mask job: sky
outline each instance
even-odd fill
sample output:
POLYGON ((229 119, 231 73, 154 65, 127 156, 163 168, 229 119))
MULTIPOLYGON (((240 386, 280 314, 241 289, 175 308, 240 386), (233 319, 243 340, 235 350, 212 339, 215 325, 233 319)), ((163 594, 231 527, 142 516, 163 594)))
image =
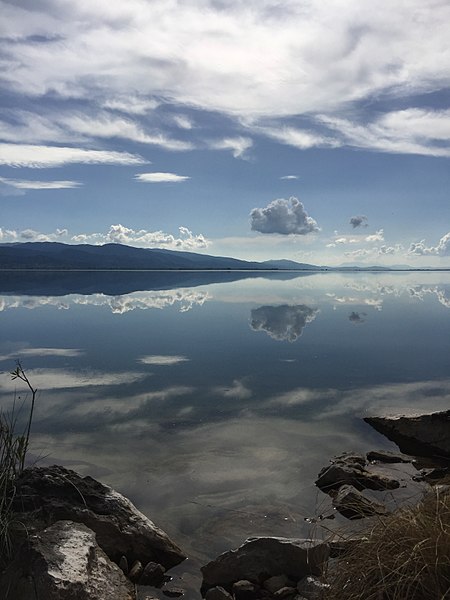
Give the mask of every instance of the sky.
POLYGON ((68 243, 121 243, 141 247, 156 247, 257 260, 281 258, 322 265, 364 264, 450 267, 450 3, 446 0, 328 0, 42 0, 0 1, 0 242, 57 241, 68 243))

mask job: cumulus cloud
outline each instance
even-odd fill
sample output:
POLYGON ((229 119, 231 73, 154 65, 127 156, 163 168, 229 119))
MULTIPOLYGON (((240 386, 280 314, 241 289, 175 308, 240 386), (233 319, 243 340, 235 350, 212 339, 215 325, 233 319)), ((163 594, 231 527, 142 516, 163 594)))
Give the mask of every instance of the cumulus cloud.
POLYGON ((76 188, 82 185, 82 183, 68 180, 56 181, 42 181, 22 180, 0 177, 0 182, 17 189, 22 190, 38 190, 65 189, 76 188))
POLYGON ((411 243, 410 248, 409 246, 408 254, 413 255, 427 255, 446 256, 450 256, 450 231, 441 238, 436 246, 427 246, 425 240, 420 241, 411 243))
POLYGON ((182 182, 187 180, 191 178, 189 177, 167 172, 153 172, 149 173, 144 173, 135 175, 135 179, 141 182, 148 183, 175 182, 182 182))
POLYGON ((250 327, 255 331, 264 331, 271 337, 276 340, 294 342, 301 336, 306 325, 314 320, 320 310, 303 305, 281 305, 279 306, 263 306, 251 310, 251 314, 250 327))
POLYGON ((56 167, 72 163, 95 164, 130 165, 139 165, 147 162, 140 156, 126 152, 111 151, 103 150, 93 150, 78 148, 0 143, 0 164, 16 167, 41 168, 45 168, 56 167))
POLYGON ((369 235, 364 238, 366 242, 371 242, 369 243, 384 241, 384 231, 383 229, 379 229, 373 234, 369 235))
POLYGON ((160 231, 136 230, 119 224, 111 225, 107 233, 78 234, 72 237, 71 241, 77 243, 92 243, 96 244, 111 243, 120 243, 128 245, 137 245, 143 247, 158 247, 181 250, 182 249, 189 250, 205 248, 211 243, 201 234, 193 234, 193 232, 184 226, 179 227, 179 236, 175 237, 174 235, 160 231))
POLYGON ((363 215, 357 215, 359 216, 354 216, 350 218, 350 221, 349 221, 353 228, 363 227, 367 227, 368 225, 368 221, 367 216, 363 215))
POLYGON ((305 212, 303 203, 294 197, 287 199, 277 199, 271 202, 264 208, 255 208, 250 212, 251 225, 251 229, 263 233, 275 233, 285 235, 293 234, 298 235, 304 235, 315 232, 320 231, 317 222, 305 212))
POLYGON ((7 243, 9 242, 36 241, 42 242, 49 241, 60 241, 68 235, 68 230, 64 228, 62 229, 57 228, 54 232, 48 233, 44 233, 28 228, 21 230, 12 230, 0 228, 0 241, 7 243))

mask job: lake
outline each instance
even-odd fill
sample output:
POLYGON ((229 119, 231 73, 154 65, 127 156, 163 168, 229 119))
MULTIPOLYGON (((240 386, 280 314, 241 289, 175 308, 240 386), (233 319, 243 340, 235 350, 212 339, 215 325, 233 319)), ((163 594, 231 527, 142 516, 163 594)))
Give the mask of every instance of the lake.
POLYGON ((33 385, 39 389, 32 435, 31 459, 42 464, 58 463, 101 479, 132 499, 139 508, 172 536, 191 558, 176 570, 186 588, 198 588, 198 566, 253 534, 300 536, 311 534, 310 520, 325 510, 325 496, 314 487, 314 478, 331 456, 343 451, 395 447, 363 422, 363 416, 385 413, 447 409, 450 404, 450 272, 322 273, 105 273, 3 273, 0 277, 0 394, 3 408, 10 406, 16 389, 16 404, 27 402, 26 391, 8 376, 19 358, 33 385))

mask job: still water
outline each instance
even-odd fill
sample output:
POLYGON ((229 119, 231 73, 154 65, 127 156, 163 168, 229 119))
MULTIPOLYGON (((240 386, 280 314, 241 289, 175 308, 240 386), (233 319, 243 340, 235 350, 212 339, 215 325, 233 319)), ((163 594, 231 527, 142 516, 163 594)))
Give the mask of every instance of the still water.
POLYGON ((178 571, 186 587, 196 587, 198 566, 253 534, 308 536, 306 517, 318 516, 325 498, 313 485, 316 474, 332 455, 344 451, 394 447, 360 419, 369 414, 445 409, 450 406, 450 273, 317 273, 313 274, 185 273, 143 273, 92 273, 0 274, 0 399, 3 407, 9 406, 15 393, 27 401, 24 391, 8 375, 18 358, 39 393, 33 427, 31 459, 41 464, 58 463, 101 479, 132 499, 136 505, 175 539, 191 558, 178 571))

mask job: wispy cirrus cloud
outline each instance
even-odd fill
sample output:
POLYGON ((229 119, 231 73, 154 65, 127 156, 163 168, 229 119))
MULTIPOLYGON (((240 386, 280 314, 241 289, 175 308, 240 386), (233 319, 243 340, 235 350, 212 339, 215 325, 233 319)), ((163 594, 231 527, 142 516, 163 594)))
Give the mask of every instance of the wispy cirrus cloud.
POLYGON ((148 356, 143 356, 137 359, 140 363, 147 365, 162 366, 171 366, 185 362, 191 360, 184 356, 174 355, 146 355, 148 356))
POLYGON ((35 145, 0 143, 0 164, 15 167, 42 168, 58 167, 63 165, 76 163, 89 164, 132 165, 139 165, 144 164, 148 161, 137 155, 126 152, 103 150, 93 150, 81 148, 35 145))
POLYGON ((44 181, 32 180, 22 180, 0 177, 0 182, 11 187, 22 190, 41 190, 64 189, 77 188, 84 184, 80 182, 67 180, 44 181))
POLYGON ((147 183, 160 183, 167 182, 171 183, 176 182, 182 182, 186 181, 190 179, 190 177, 167 172, 152 172, 150 173, 143 173, 135 175, 135 179, 140 182, 147 183))

